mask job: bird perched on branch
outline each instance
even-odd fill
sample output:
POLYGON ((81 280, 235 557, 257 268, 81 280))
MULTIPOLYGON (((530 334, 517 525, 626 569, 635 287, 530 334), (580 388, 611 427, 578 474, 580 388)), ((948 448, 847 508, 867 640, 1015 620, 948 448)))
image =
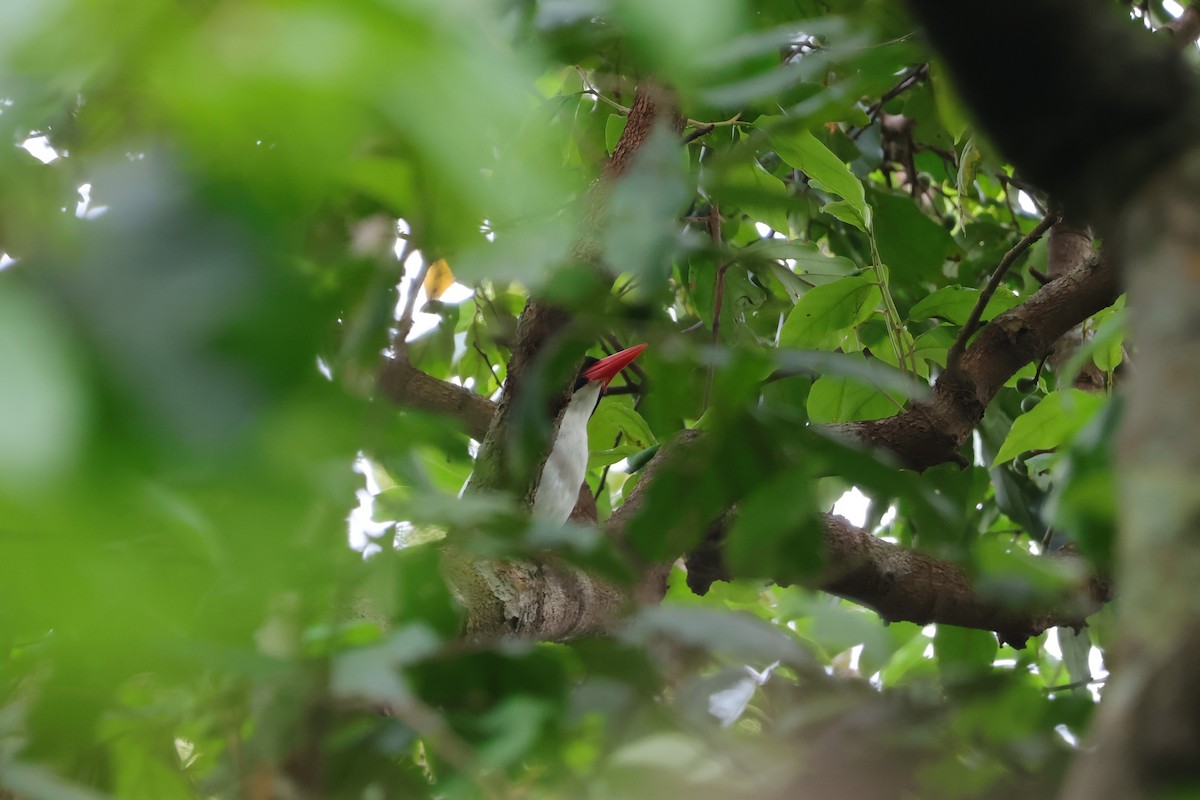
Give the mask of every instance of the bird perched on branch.
POLYGON ((589 454, 587 425, 609 383, 647 348, 647 344, 638 344, 599 360, 591 358, 586 359, 579 373, 572 396, 562 413, 554 435, 552 447, 544 465, 533 495, 533 513, 538 518, 556 523, 566 522, 573 509, 586 473, 589 454))

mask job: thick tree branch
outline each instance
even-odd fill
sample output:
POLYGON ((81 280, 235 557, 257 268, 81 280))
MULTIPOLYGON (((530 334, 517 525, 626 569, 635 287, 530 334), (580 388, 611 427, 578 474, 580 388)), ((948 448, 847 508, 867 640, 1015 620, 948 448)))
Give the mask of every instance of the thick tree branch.
POLYGON ((888 542, 852 525, 841 516, 825 515, 825 541, 828 566, 812 586, 873 608, 887 621, 909 621, 921 624, 934 622, 997 632, 1003 642, 1022 649, 1027 639, 1055 626, 1083 627, 1087 617, 1102 607, 1110 598, 1107 585, 1097 580, 1087 581, 1065 597, 1058 598, 1053 606, 1035 610, 1002 604, 977 592, 969 575, 962 567, 888 542))
POLYGON ((979 327, 984 311, 1007 272, 1019 257, 1031 247, 1058 219, 1058 214, 1048 214, 1027 234, 1005 253, 988 282, 955 341, 947 352, 947 370, 956 370, 962 354, 971 337, 979 327))
MULTIPOLYGON (((631 586, 621 586, 591 574, 549 553, 542 557, 527 561, 478 560, 454 555, 446 560, 448 576, 457 592, 465 598, 466 626, 468 634, 485 637, 514 635, 541 640, 560 641, 581 636, 609 632, 637 604, 658 602, 663 596, 671 563, 639 564, 638 577, 631 586)), ((645 466, 640 483, 604 526, 605 534, 622 550, 628 523, 643 508, 645 492, 663 466, 684 452, 698 433, 685 430, 672 445, 665 447, 645 466)), ((630 554, 630 563, 638 560, 630 554)))
MULTIPOLYGON (((1033 610, 1009 607, 987 599, 974 590, 970 577, 961 566, 892 544, 833 515, 824 516, 825 571, 805 584, 847 598, 877 611, 885 620, 951 624, 996 632, 1004 641, 1021 648, 1028 638, 1056 625, 1078 626, 1108 599, 1108 585, 1093 580, 1050 608, 1033 610)), ((588 574, 549 555, 535 562, 460 562, 452 576, 457 585, 479 583, 492 587, 497 579, 510 590, 503 593, 479 592, 484 601, 468 606, 468 631, 480 635, 515 634, 552 641, 609 631, 632 605, 657 602, 664 594, 671 563, 641 564, 639 581, 632 587, 620 587, 588 574)), ((688 448, 701 438, 700 431, 685 431, 646 466, 635 491, 604 525, 605 535, 621 547, 628 523, 642 511, 647 489, 670 458, 687 457, 688 448)), ((455 386, 426 375, 419 381, 421 409, 432 410, 428 398, 443 397, 450 403, 441 410, 458 417, 467 426, 479 429, 478 413, 494 413, 495 405, 481 397, 477 405, 459 402, 455 386), (429 383, 445 386, 442 392, 429 391, 429 383)), ((720 556, 721 527, 709 532, 714 545, 688 556, 688 585, 702 595, 713 581, 729 579, 720 556)), ((406 406, 407 401, 389 392, 388 396, 406 406)), ((590 519, 577 508, 574 519, 590 519)))
POLYGON ((1009 378, 1025 365, 1045 356, 1058 338, 1085 319, 1113 303, 1119 293, 1116 271, 1109 258, 1091 259, 1044 286, 1024 303, 996 317, 981 331, 963 355, 956 369, 944 372, 938 379, 931 402, 917 403, 899 415, 886 419, 833 426, 871 445, 892 451, 908 468, 920 470, 957 459, 957 451, 982 418, 986 406, 1009 378))
MULTIPOLYGON (((1051 279, 1059 277, 1080 265, 1093 255, 1093 240, 1088 226, 1063 219, 1050 230, 1047 243, 1048 259, 1047 274, 1051 279)), ((1058 339, 1047 358, 1047 362, 1058 378, 1058 388, 1067 388, 1063 381, 1065 367, 1090 335, 1079 324, 1058 339)), ((1106 388, 1105 376, 1090 359, 1072 379, 1071 385, 1084 391, 1099 392, 1106 388)))
POLYGON ((386 360, 380 372, 379 385, 384 394, 398 406, 448 415, 458 419, 469 436, 479 441, 484 437, 495 414, 496 403, 468 389, 433 377, 415 368, 405 359, 395 358, 386 360))

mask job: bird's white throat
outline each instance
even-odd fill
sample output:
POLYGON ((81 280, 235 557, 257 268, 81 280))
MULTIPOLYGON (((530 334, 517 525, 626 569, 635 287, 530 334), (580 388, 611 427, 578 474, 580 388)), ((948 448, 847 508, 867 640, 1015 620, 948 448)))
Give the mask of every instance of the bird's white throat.
POLYGON ((574 393, 563 415, 550 453, 543 468, 534 496, 533 512, 538 518, 559 523, 566 521, 574 507, 587 470, 588 452, 587 424, 599 398, 601 387, 600 382, 590 381, 574 393))

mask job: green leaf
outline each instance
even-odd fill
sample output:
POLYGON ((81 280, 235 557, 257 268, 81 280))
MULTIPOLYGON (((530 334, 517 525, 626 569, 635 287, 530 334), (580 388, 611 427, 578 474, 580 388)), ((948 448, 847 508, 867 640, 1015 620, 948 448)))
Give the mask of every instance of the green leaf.
POLYGON ((191 787, 175 761, 174 753, 169 751, 166 758, 160 756, 157 745, 163 744, 156 737, 143 731, 134 731, 130 725, 118 726, 106 725, 106 739, 111 740, 110 749, 114 771, 114 789, 120 800, 191 800, 194 796, 191 787), (129 728, 125 730, 113 729, 120 727, 129 728))
POLYGON ((778 369, 795 374, 808 376, 816 379, 825 376, 843 377, 887 392, 897 397, 913 399, 927 399, 931 393, 928 385, 903 375, 895 367, 875 358, 867 358, 861 353, 831 353, 815 351, 778 350, 774 360, 778 369))
POLYGON ((110 796, 79 785, 74 784, 39 765, 5 762, 0 773, 0 785, 19 796, 33 800, 109 800, 110 796))
MULTIPOLYGON (((829 212, 864 231, 870 227, 871 213, 867 204, 862 183, 850 170, 846 164, 807 129, 794 132, 777 131, 769 133, 770 143, 775 152, 791 167, 803 171, 817 188, 842 198, 843 203, 826 205, 829 212)), ((779 118, 765 117, 758 120, 758 127, 768 130, 779 118)))
POLYGON ((934 638, 934 646, 940 672, 946 682, 958 682, 990 671, 999 648, 995 634, 985 631, 957 627, 950 625, 939 625, 934 638))
POLYGON ((869 215, 865 216, 854 204, 844 200, 838 200, 827 203, 820 208, 820 212, 829 214, 839 220, 852 225, 865 232, 869 225, 869 215))
POLYGON ((815 243, 773 238, 758 239, 746 247, 743 252, 747 257, 762 258, 794 262, 792 269, 799 274, 817 276, 847 276, 861 269, 853 260, 842 256, 832 255, 825 252, 815 243))
POLYGON ((655 127, 633 157, 631 167, 616 185, 610 196, 601 234, 606 259, 622 272, 631 272, 639 277, 634 295, 654 296, 666 286, 672 255, 677 239, 677 220, 681 211, 686 208, 690 195, 689 181, 677 138, 662 128, 655 127))
POLYGON ((757 487, 739 506, 737 515, 725 541, 725 559, 734 577, 752 577, 769 578, 782 582, 790 582, 816 573, 822 565, 821 551, 822 531, 812 490, 815 481, 806 470, 788 470, 757 487), (788 497, 788 503, 779 503, 780 497, 788 497))
POLYGON ((420 197, 417 187, 417 177, 411 161, 393 158, 370 157, 357 160, 348 170, 348 182, 354 187, 375 198, 397 214, 407 214, 420 197))
POLYGON ((959 166, 957 178, 957 189, 961 203, 963 198, 969 196, 975 179, 983 159, 982 154, 975 142, 975 137, 970 137, 964 146, 959 159, 959 166))
POLYGON ((1117 394, 1073 439, 1070 447, 1062 454, 1056 467, 1056 481, 1047 504, 1047 515, 1057 531, 1066 535, 1103 574, 1111 573, 1113 566, 1118 510, 1117 478, 1113 470, 1113 440, 1122 415, 1122 398, 1117 394))
POLYGON ((523 695, 515 695, 507 698, 499 705, 480 719, 480 727, 490 735, 488 740, 480 750, 480 756, 483 763, 496 767, 503 767, 514 763, 527 756, 540 737, 554 710, 553 706, 540 699, 523 695))
POLYGON ((902 410, 903 395, 885 393, 878 388, 847 377, 826 375, 815 381, 808 395, 807 409, 810 420, 815 423, 846 422, 879 419, 893 416, 902 410))
POLYGON ((975 551, 978 564, 977 586, 981 597, 990 602, 996 602, 1015 607, 1032 606, 1050 602, 1072 586, 1076 586, 1085 579, 1085 566, 1076 560, 1043 557, 1032 555, 1028 550, 1010 545, 1005 537, 985 537, 980 539, 975 551))
MULTIPOLYGON (((923 299, 910 309, 909 318, 914 321, 930 318, 940 318, 962 326, 967 320, 982 294, 981 290, 954 285, 939 289, 923 299)), ((1020 304, 1022 299, 1001 287, 989 300, 981 320, 986 321, 1020 304)))
POLYGON ((913 346, 913 355, 919 359, 923 359, 944 367, 948 350, 956 339, 957 330, 948 325, 939 325, 939 326, 923 333, 915 339, 913 346))
POLYGON ((706 63, 710 53, 723 49, 731 38, 741 33, 745 26, 746 18, 735 0, 713 0, 707 2, 700 14, 690 0, 660 0, 651 4, 638 0, 615 0, 609 12, 626 31, 631 45, 642 59, 677 87, 689 89, 713 73, 706 63), (663 36, 664 31, 670 31, 671 36, 663 36))
POLYGON ((632 407, 632 401, 627 398, 620 398, 623 402, 618 402, 616 397, 601 402, 599 407, 588 423, 590 448, 589 469, 605 466, 642 451, 654 444, 656 440, 644 418, 632 407), (621 434, 619 443, 616 437, 621 434))
POLYGON ((1051 392, 1033 409, 1017 418, 994 461, 993 466, 1007 461, 1024 452, 1031 450, 1046 450, 1059 447, 1085 426, 1106 402, 1106 398, 1076 389, 1051 392))
POLYGON ((381 644, 353 649, 335 657, 330 669, 330 692, 335 697, 346 700, 366 700, 387 705, 406 707, 411 699, 410 689, 397 671, 397 667, 416 662, 434 654, 441 640, 428 628, 418 623, 409 625, 397 631, 381 644))
POLYGON ((726 160, 715 164, 703 175, 705 188, 710 195, 721 203, 722 210, 726 213, 732 208, 740 209, 754 219, 763 222, 775 230, 787 231, 789 227, 788 206, 793 202, 783 181, 768 172, 754 159, 726 160))
POLYGON ((1063 382, 1072 381, 1090 356, 1099 369, 1106 372, 1111 372, 1122 362, 1124 355, 1124 343, 1127 314, 1125 307, 1125 295, 1122 295, 1114 305, 1094 315, 1091 324, 1094 334, 1085 340, 1063 369, 1063 382))
MULTIPOLYGON (((1040 511, 1043 501, 1043 493, 1023 474, 1007 466, 998 466, 989 469, 997 509, 1016 523, 1034 539, 1039 539, 1045 534, 1046 526, 1042 519, 1040 511)), ((991 403, 987 408, 978 429, 980 436, 981 454, 984 461, 990 463, 994 458, 1012 427, 1012 420, 998 403, 991 403)))
POLYGON ((806 349, 821 349, 835 346, 840 343, 841 333, 868 319, 877 308, 882 298, 881 290, 872 279, 862 276, 844 278, 809 290, 790 312, 780 332, 779 346, 806 349))
POLYGON ((925 215, 908 197, 881 191, 871 191, 870 196, 873 212, 873 228, 880 258, 890 269, 890 282, 892 286, 915 287, 922 281, 943 281, 942 269, 947 257, 960 251, 959 247, 946 229, 942 225, 925 215))

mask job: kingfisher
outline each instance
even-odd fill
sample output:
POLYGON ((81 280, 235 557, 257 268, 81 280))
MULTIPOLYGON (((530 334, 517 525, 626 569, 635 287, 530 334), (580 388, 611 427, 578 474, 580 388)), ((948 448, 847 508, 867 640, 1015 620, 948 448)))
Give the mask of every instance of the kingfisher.
POLYGON ((589 451, 587 428, 589 420, 610 382, 646 349, 647 344, 638 344, 601 359, 586 358, 580 370, 573 393, 562 414, 554 436, 553 443, 534 492, 533 513, 537 518, 558 524, 565 522, 574 508, 587 470, 589 451))

